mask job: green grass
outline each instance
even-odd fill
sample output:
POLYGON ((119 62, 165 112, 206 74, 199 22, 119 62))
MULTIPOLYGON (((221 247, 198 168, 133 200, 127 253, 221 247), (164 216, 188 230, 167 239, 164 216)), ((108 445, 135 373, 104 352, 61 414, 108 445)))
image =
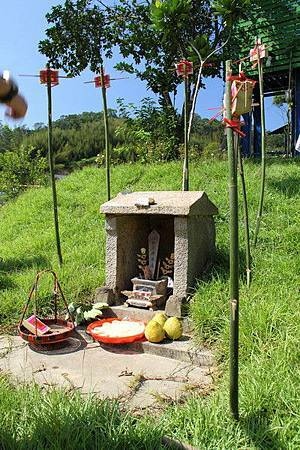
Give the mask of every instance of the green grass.
POLYGON ((161 432, 157 426, 149 426, 149 419, 143 419, 138 422, 127 414, 120 412, 119 405, 114 401, 100 401, 93 397, 81 398, 78 393, 72 392, 67 395, 60 391, 43 392, 36 386, 21 386, 17 388, 3 375, 0 379, 0 450, 85 450, 130 449, 151 450, 160 448, 161 432))
MULTIPOLYGON (((240 300, 240 396, 241 421, 236 424, 230 417, 228 403, 228 347, 229 337, 228 208, 227 165, 226 161, 200 161, 191 165, 191 190, 204 190, 220 210, 216 219, 217 233, 217 260, 212 272, 200 281, 190 307, 190 313, 196 328, 196 338, 213 347, 218 357, 221 375, 214 394, 204 398, 192 397, 185 405, 171 406, 163 415, 157 426, 146 418, 137 421, 118 413, 118 420, 130 427, 132 435, 125 445, 118 433, 118 421, 106 421, 116 439, 106 448, 158 448, 159 435, 165 433, 203 449, 300 449, 300 393, 300 339, 299 278, 300 206, 299 161, 274 160, 268 161, 265 206, 257 248, 253 252, 253 283, 247 290, 243 268, 244 258, 244 244, 242 210, 240 216, 241 231, 240 240, 241 279, 240 300)), ((88 168, 72 174, 58 183, 58 192, 64 267, 58 269, 54 241, 50 189, 32 190, 0 209, 0 252, 1 288, 0 317, 3 326, 16 323, 37 269, 52 267, 58 272, 66 297, 70 300, 87 296, 104 281, 104 223, 98 207, 105 199, 105 175, 103 170, 88 168)), ((181 188, 181 165, 176 163, 150 165, 128 165, 112 168, 112 195, 126 189, 137 190, 169 190, 181 188)), ((253 234, 259 194, 260 165, 246 160, 245 169, 249 198, 251 229, 253 234)), ((2 433, 10 434, 10 429, 19 422, 12 403, 7 401, 2 416, 2 433)), ((74 409, 80 412, 84 407, 79 398, 70 399, 62 394, 52 394, 63 396, 62 405, 74 404, 74 409)), ((92 411, 96 406, 91 399, 91 408, 85 415, 85 422, 90 416, 94 435, 98 432, 92 411)), ((20 408, 28 412, 29 401, 20 387, 14 394, 23 398, 20 408)), ((41 294, 45 295, 50 283, 47 279, 41 286, 41 294)), ((39 414, 37 410, 32 426, 39 426, 39 414)), ((2 391, 7 389, 7 399, 13 394, 4 384, 2 391)), ((30 433, 22 421, 22 433, 30 433)), ((87 444, 79 448, 94 448, 87 444)))

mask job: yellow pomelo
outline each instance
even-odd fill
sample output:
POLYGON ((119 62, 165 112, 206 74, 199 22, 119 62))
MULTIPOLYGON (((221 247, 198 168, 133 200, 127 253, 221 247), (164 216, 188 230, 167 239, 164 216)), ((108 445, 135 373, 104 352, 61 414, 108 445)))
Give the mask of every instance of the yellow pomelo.
POLYGON ((153 320, 158 323, 163 327, 165 322, 166 322, 167 318, 167 317, 163 312, 160 312, 156 313, 154 317, 150 320, 153 320))
POLYGON ((173 340, 179 339, 182 335, 183 333, 183 329, 181 321, 176 317, 171 317, 166 320, 163 329, 168 337, 173 340))
POLYGON ((145 335, 146 339, 150 342, 157 343, 161 342, 165 337, 165 333, 162 326, 157 322, 153 320, 150 320, 146 326, 145 331, 145 335))

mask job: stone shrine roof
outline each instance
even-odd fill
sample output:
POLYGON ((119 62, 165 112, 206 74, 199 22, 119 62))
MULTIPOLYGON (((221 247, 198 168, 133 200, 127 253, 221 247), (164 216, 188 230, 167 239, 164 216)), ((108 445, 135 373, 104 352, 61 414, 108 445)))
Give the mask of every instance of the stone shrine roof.
POLYGON ((203 191, 153 191, 149 192, 121 193, 111 200, 101 205, 100 211, 105 214, 116 215, 139 214, 162 215, 187 216, 206 216, 218 214, 218 208, 208 199, 207 194, 203 191))

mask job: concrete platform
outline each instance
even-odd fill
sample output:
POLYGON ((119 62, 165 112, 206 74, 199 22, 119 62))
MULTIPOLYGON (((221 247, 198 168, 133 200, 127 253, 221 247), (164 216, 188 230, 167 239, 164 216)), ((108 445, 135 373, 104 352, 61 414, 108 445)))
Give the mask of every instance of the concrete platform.
POLYGON ((211 389, 212 383, 212 368, 206 366, 198 367, 188 362, 184 362, 173 359, 140 352, 127 347, 101 346, 97 343, 85 340, 77 333, 64 344, 49 348, 30 346, 19 337, 13 336, 0 336, 0 370, 8 373, 19 382, 35 382, 45 387, 61 387, 71 390, 77 389, 84 394, 94 393, 103 398, 117 398, 131 409, 142 409, 150 406, 157 407, 162 407, 162 401, 177 401, 193 389, 200 394, 211 389))

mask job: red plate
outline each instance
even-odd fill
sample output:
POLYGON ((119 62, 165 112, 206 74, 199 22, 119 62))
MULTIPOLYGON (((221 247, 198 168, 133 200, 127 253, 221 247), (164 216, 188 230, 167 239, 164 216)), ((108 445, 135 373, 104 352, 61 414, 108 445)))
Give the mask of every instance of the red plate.
MULTIPOLYGON (((99 320, 91 323, 87 328, 87 333, 91 335, 94 339, 103 343, 114 344, 124 344, 131 343, 136 341, 141 340, 144 338, 144 332, 142 333, 124 337, 114 337, 102 336, 98 334, 93 332, 93 329, 97 327, 102 326, 104 323, 116 321, 122 321, 122 319, 116 318, 107 318, 105 319, 99 320)), ((131 322, 136 322, 141 323, 141 321, 128 320, 131 322)))

